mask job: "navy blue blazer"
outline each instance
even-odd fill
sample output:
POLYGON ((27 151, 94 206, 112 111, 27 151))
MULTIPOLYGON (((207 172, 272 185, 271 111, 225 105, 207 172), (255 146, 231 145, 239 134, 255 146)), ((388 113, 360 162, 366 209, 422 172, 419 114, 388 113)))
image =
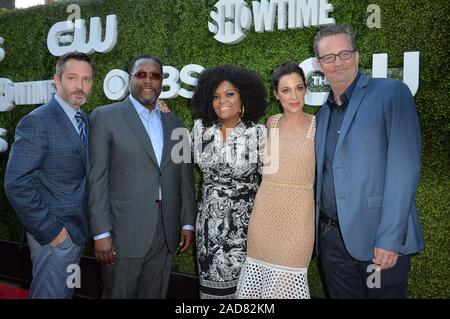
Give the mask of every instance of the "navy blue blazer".
MULTIPOLYGON (((27 231, 32 234, 41 245, 45 245, 51 242, 65 226, 75 243, 82 245, 88 234, 86 178, 88 171, 88 163, 87 150, 82 143, 77 131, 60 105, 53 98, 50 102, 37 108, 21 119, 16 129, 14 142, 11 149, 5 175, 5 189, 7 197, 16 211, 27 231)), ((87 133, 89 129, 87 117, 83 112, 87 133)))
MULTIPOLYGON (((338 216, 344 243, 351 256, 358 260, 372 260, 374 253, 374 246, 402 254, 410 254, 424 249, 424 241, 416 206, 416 193, 419 177, 421 147, 419 122, 414 100, 408 87, 400 81, 389 79, 372 79, 362 74, 356 84, 342 124, 333 159, 333 169, 338 216)), ((316 214, 319 214, 322 187, 325 146, 325 141, 330 114, 329 107, 326 102, 317 113, 316 150, 317 173, 316 188, 316 214)), ((316 218, 316 234, 319 235, 318 218, 316 218)))

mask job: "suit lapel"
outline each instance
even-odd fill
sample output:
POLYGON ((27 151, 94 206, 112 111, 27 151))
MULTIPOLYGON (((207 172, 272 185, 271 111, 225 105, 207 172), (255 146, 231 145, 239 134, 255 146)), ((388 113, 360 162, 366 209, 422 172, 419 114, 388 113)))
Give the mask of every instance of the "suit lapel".
POLYGON ((57 122, 66 134, 71 142, 81 148, 83 147, 83 144, 78 133, 70 120, 67 115, 59 104, 53 99, 50 103, 50 107, 55 115, 57 120, 57 122))
POLYGON ((86 136, 89 136, 89 119, 87 114, 82 110, 81 111, 83 120, 85 124, 85 130, 86 136))
POLYGON ((159 166, 149 137, 147 132, 138 114, 132 104, 128 97, 123 103, 122 106, 123 115, 125 119, 129 126, 138 138, 147 154, 151 159, 157 167, 159 166))
MULTIPOLYGON (((85 124, 85 131, 86 137, 89 137, 89 121, 88 116, 83 110, 81 111, 83 120, 85 124)), ((89 157, 88 152, 88 147, 86 147, 86 151, 82 153, 84 154, 84 156, 83 160, 84 160, 85 165, 87 168, 87 172, 89 172, 90 164, 88 160, 89 157)), ((89 144, 89 140, 88 138, 88 142, 89 144)))
MULTIPOLYGON (((82 155, 83 163, 87 170, 87 152, 76 129, 65 112, 54 98, 49 105, 53 112, 56 118, 56 122, 61 128, 64 134, 68 138, 70 142, 77 146, 80 150, 82 155)), ((84 118, 87 115, 83 114, 84 118)))
POLYGON ((360 105, 362 100, 366 93, 365 87, 367 86, 369 79, 367 75, 361 74, 361 75, 355 87, 351 97, 350 102, 347 109, 343 120, 335 150, 335 155, 341 145, 347 133, 355 115, 360 105))
POLYGON ((171 144, 169 143, 171 140, 171 131, 172 131, 165 113, 161 112, 161 120, 163 132, 163 148, 161 160, 161 170, 163 170, 170 158, 170 154, 171 144))
POLYGON ((327 103, 323 104, 320 110, 317 122, 316 139, 316 145, 317 167, 317 180, 321 185, 321 180, 322 176, 324 160, 325 150, 325 143, 327 134, 329 118, 330 118, 330 111, 327 103))

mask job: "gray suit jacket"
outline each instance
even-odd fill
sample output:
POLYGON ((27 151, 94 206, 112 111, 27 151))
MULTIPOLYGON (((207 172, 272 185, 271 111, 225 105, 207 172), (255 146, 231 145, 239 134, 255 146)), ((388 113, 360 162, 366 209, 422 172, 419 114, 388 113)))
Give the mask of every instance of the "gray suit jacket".
MULTIPOLYGON (((183 128, 182 121, 171 113, 161 113, 164 141, 162 158, 160 168, 155 156, 150 139, 131 101, 127 99, 121 102, 106 106, 96 108, 90 115, 89 155, 91 168, 88 180, 89 186, 89 217, 91 229, 94 236, 110 231, 118 258, 139 258, 144 256, 151 246, 158 218, 158 209, 156 201, 159 197, 159 187, 161 187, 163 224, 167 245, 170 252, 174 254, 178 245, 181 226, 187 224, 194 224, 196 211, 193 171, 193 162, 175 163, 171 157, 172 148, 180 141, 170 139, 175 128, 183 128)), ((188 133, 185 129, 183 149, 190 153, 188 133)))

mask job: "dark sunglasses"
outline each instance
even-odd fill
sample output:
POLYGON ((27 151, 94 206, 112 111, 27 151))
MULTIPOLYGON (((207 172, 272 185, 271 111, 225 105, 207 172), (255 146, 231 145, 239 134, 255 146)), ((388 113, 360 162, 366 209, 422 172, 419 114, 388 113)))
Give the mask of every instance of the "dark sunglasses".
POLYGON ((137 78, 137 79, 142 81, 148 78, 149 78, 152 80, 160 80, 162 76, 161 75, 161 74, 156 72, 152 72, 148 73, 149 72, 139 71, 141 72, 131 73, 131 74, 137 78))

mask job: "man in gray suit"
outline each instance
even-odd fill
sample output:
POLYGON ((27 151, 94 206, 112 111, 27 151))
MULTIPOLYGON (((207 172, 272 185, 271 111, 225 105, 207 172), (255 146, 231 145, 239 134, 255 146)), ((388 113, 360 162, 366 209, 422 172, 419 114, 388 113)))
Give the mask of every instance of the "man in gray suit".
POLYGON ((166 298, 170 276, 172 257, 178 245, 184 252, 194 240, 193 226, 196 214, 194 190, 193 165, 191 161, 180 162, 172 157, 172 148, 178 143, 186 144, 183 149, 190 153, 189 140, 181 120, 171 113, 161 113, 157 99, 162 89, 162 64, 157 57, 150 55, 141 55, 134 58, 130 64, 129 97, 121 102, 97 108, 91 113, 90 120, 91 129, 90 138, 89 212, 90 224, 94 237, 94 249, 97 260, 103 263, 102 267, 105 298, 166 298), (174 130, 184 132, 182 142, 171 139, 174 130))
POLYGON ((54 79, 57 90, 55 97, 48 103, 36 109, 21 119, 16 129, 14 142, 12 146, 5 174, 5 192, 25 227, 33 265, 33 278, 29 292, 31 298, 72 298, 74 285, 68 276, 73 275, 68 266, 79 263, 82 246, 88 235, 87 198, 86 188, 88 167, 87 146, 88 123, 86 114, 80 108, 88 99, 90 95, 94 76, 89 57, 83 53, 71 52, 60 57, 57 63, 54 79))

